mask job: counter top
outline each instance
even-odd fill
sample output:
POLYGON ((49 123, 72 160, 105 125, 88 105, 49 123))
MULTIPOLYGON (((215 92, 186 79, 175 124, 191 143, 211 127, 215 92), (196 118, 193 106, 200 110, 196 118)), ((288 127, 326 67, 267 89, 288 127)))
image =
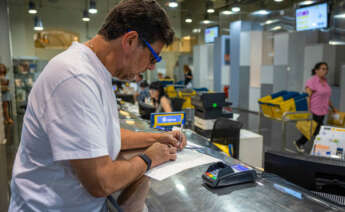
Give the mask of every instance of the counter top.
MULTIPOLYGON (((151 179, 151 187, 148 195, 145 201, 150 212, 169 212, 173 211, 184 212, 193 212, 210 211, 225 212, 234 211, 238 212, 269 211, 299 211, 303 212, 310 211, 345 211, 345 210, 331 203, 322 200, 318 198, 310 192, 283 179, 274 175, 262 173, 257 170, 258 178, 256 183, 239 185, 218 189, 212 189, 203 184, 201 176, 206 170, 209 164, 186 170, 162 181, 151 179)), ((242 162, 235 159, 231 158, 220 152, 205 138, 190 130, 184 130, 187 140, 200 145, 204 147, 201 152, 220 159, 229 164, 237 164, 242 162)), ((133 118, 135 125, 130 125, 126 124, 126 119, 120 120, 121 126, 128 129, 134 129, 138 131, 150 130, 147 122, 138 118, 133 118)))

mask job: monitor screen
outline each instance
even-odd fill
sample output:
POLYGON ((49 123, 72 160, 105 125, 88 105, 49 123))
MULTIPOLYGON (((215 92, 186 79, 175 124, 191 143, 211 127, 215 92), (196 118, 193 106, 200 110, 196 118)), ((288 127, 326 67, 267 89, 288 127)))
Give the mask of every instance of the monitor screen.
POLYGON ((219 27, 218 26, 214 26, 212 27, 206 28, 205 31, 204 40, 205 38, 205 43, 210 43, 214 42, 215 38, 219 36, 218 35, 219 27))
POLYGON ((323 4, 319 4, 307 7, 301 8, 296 10, 296 29, 297 31, 301 31, 326 28, 328 27, 328 7, 327 3, 321 3, 323 4))

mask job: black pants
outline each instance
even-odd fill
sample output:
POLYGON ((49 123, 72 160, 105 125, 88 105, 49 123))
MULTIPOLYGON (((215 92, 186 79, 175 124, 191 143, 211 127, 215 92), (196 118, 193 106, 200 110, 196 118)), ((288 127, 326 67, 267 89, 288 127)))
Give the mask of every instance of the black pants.
MULTIPOLYGON (((323 124, 323 123, 325 116, 320 116, 313 114, 313 120, 317 122, 317 126, 313 134, 313 136, 317 135, 319 133, 320 129, 320 128, 323 124)), ((297 144, 300 146, 305 144, 308 140, 303 134, 301 138, 297 140, 297 144)))

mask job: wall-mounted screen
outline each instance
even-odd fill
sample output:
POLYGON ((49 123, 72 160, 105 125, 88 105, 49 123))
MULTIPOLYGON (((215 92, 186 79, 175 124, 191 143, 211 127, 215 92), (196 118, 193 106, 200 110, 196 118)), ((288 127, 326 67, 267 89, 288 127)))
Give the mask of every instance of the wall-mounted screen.
POLYGON ((328 7, 327 3, 321 3, 323 4, 319 4, 307 7, 300 8, 296 10, 296 30, 299 31, 311 30, 318 29, 327 28, 328 26, 328 7))
POLYGON ((214 42, 215 38, 218 37, 219 29, 219 27, 218 26, 215 26, 207 28, 206 27, 204 37, 205 43, 210 43, 214 42))

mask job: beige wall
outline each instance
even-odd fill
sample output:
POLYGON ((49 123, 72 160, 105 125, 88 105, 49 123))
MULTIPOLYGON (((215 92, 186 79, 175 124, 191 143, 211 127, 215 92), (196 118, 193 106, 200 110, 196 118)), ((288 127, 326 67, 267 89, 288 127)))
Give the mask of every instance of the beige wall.
MULTIPOLYGON (((76 33, 80 35, 80 41, 83 42, 94 36, 103 22, 104 18, 108 11, 108 5, 110 9, 118 0, 97 1, 97 7, 99 11, 96 15, 90 15, 91 21, 87 24, 81 21, 83 5, 84 5, 84 0, 76 0, 70 1, 66 0, 62 0, 55 3, 44 1, 40 13, 43 23, 45 29, 59 29, 76 33)), ((40 59, 50 59, 63 50, 55 50, 35 49, 33 38, 35 32, 33 29, 34 22, 33 15, 28 14, 27 9, 27 2, 20 0, 9 0, 10 12, 10 19, 11 37, 13 45, 13 55, 15 58, 22 57, 37 57, 40 59)), ((178 8, 173 10, 168 10, 168 14, 177 37, 181 37, 181 28, 180 11, 178 8)))

